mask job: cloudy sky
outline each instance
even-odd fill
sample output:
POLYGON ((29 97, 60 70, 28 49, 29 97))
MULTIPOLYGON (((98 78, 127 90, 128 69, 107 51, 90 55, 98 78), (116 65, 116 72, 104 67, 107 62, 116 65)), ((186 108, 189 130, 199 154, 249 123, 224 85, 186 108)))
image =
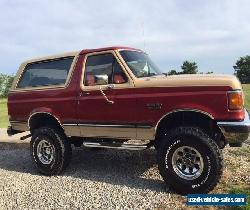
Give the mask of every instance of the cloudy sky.
POLYGON ((200 72, 213 71, 217 73, 233 73, 232 67, 237 59, 250 53, 250 0, 212 0, 208 1, 194 0, 160 0, 156 1, 136 0, 107 0, 103 1, 91 0, 44 0, 40 1, 30 0, 0 0, 0 51, 1 55, 0 73, 15 73, 20 63, 29 58, 88 48, 94 48, 117 45, 129 46, 144 49, 149 53, 155 62, 164 72, 173 69, 179 70, 183 60, 197 61, 200 72))

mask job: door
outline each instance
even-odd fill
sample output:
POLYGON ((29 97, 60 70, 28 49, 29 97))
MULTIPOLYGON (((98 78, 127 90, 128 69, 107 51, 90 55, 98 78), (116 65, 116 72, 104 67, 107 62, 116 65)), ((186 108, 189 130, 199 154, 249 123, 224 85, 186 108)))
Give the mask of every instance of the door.
POLYGON ((132 81, 119 61, 114 51, 107 51, 103 52, 86 54, 84 62, 81 83, 81 87, 78 100, 78 125, 81 131, 81 136, 86 137, 95 137, 136 138, 136 109, 136 100, 133 94, 129 94, 129 90, 134 87, 132 81))

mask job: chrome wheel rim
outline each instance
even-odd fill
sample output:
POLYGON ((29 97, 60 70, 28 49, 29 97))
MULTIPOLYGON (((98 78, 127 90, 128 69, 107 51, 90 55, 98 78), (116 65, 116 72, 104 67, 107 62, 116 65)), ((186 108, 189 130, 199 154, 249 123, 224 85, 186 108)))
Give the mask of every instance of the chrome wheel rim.
POLYGON ((175 172, 178 176, 184 179, 189 180, 193 180, 199 177, 203 171, 204 167, 204 164, 203 159, 201 155, 195 148, 188 146, 181 146, 174 151, 172 158, 172 165, 175 172))
POLYGON ((40 162, 46 165, 52 164, 51 163, 53 160, 55 155, 55 151, 54 147, 49 141, 45 140, 42 140, 38 143, 37 148, 37 155, 40 162))

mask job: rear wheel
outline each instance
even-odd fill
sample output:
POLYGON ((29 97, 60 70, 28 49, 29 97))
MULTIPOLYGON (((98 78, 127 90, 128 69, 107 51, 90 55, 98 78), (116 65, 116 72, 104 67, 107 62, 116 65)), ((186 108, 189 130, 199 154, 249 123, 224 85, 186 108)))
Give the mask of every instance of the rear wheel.
POLYGON ((39 172, 46 175, 56 175, 61 173, 66 167, 69 163, 71 158, 72 152, 70 142, 68 142, 64 134, 55 128, 47 127, 43 127, 36 129, 33 133, 30 146, 31 156, 39 172))
POLYGON ((157 149, 158 163, 159 171, 167 185, 176 192, 181 194, 196 193, 206 193, 210 191, 215 187, 221 176, 223 168, 223 161, 222 154, 217 144, 201 129, 193 127, 179 127, 172 130, 166 135, 159 139, 160 142, 157 149))

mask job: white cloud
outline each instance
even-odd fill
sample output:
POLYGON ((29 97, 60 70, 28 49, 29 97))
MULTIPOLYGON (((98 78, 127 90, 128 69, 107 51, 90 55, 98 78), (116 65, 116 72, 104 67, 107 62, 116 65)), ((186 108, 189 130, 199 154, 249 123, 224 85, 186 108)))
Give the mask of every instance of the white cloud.
POLYGON ((238 57, 249 54, 250 44, 249 36, 250 30, 249 18, 250 1, 244 0, 221 0, 203 1, 197 0, 183 1, 179 0, 139 1, 126 0, 122 1, 106 0, 105 1, 89 0, 82 1, 78 0, 57 0, 51 1, 47 0, 39 1, 18 0, 14 1, 2 0, 0 4, 0 39, 1 57, 0 72, 13 73, 17 70, 19 64, 24 60, 31 57, 87 48, 92 48, 113 45, 122 45, 143 48, 146 43, 146 49, 164 72, 173 68, 179 69, 184 59, 195 60, 199 65, 201 70, 206 71, 211 70, 222 73, 232 73, 232 66, 238 57))

